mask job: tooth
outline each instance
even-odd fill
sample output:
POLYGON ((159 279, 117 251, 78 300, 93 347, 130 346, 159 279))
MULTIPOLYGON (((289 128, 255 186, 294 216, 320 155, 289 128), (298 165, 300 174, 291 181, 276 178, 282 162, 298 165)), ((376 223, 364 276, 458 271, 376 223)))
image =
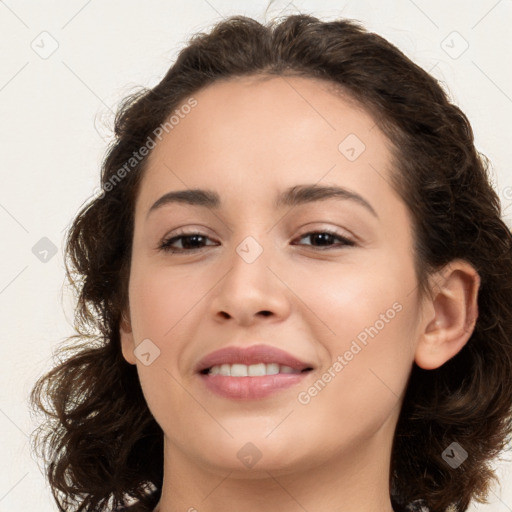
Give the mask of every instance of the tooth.
POLYGON ((242 364, 234 364, 232 365, 231 366, 231 376, 236 377, 244 377, 248 375, 248 369, 246 365, 242 364))
POLYGON ((227 364, 222 364, 220 367, 220 372, 219 370, 220 375, 226 376, 230 376, 230 371, 231 365, 227 364))
POLYGON ((248 375, 251 376, 262 376, 266 375, 266 367, 265 363, 258 363, 260 364, 255 364, 248 366, 248 375))
POLYGON ((217 375, 238 377, 253 376, 253 377, 269 375, 275 375, 280 373, 285 374, 297 374, 302 372, 286 365, 280 365, 277 363, 260 363, 249 365, 240 364, 225 364, 212 366, 209 370, 209 375, 217 375))
POLYGON ((270 363, 266 365, 266 374, 269 375, 274 375, 279 373, 279 364, 275 363, 270 363))

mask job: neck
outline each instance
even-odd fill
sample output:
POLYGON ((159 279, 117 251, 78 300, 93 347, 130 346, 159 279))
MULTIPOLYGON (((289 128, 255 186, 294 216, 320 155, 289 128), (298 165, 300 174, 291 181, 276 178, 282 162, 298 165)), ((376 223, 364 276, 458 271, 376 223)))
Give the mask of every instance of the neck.
POLYGON ((272 469, 255 471, 256 465, 249 473, 211 468, 192 459, 166 438, 164 442, 164 477, 161 500, 154 512, 216 512, 220 510, 243 510, 247 512, 259 512, 263 510, 279 510, 283 512, 295 512, 299 510, 321 510, 325 512, 392 512, 389 489, 389 473, 392 441, 395 424, 391 421, 387 423, 370 439, 353 449, 349 447, 326 456, 321 464, 302 468, 272 469))

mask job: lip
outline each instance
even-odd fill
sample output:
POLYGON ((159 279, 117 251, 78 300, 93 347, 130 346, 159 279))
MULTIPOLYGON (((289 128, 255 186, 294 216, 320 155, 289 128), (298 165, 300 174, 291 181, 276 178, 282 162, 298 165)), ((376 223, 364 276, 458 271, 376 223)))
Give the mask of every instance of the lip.
POLYGON ((278 348, 267 345, 255 345, 243 348, 234 346, 222 348, 209 354, 200 360, 196 367, 196 372, 200 372, 215 365, 228 364, 241 364, 250 365, 260 363, 276 363, 280 365, 289 366, 294 369, 301 370, 308 368, 313 368, 312 364, 301 361, 287 352, 278 348))
POLYGON ((307 368, 313 369, 313 365, 299 360, 290 354, 280 349, 266 345, 254 345, 250 347, 226 347, 209 354, 199 361, 196 367, 196 372, 209 390, 222 397, 231 399, 246 400, 253 400, 262 399, 280 391, 291 387, 304 380, 312 372, 304 372, 297 374, 280 374, 260 376, 234 377, 219 375, 209 375, 201 372, 213 366, 224 364, 243 364, 248 365, 260 363, 275 363, 299 370, 303 370, 307 368))

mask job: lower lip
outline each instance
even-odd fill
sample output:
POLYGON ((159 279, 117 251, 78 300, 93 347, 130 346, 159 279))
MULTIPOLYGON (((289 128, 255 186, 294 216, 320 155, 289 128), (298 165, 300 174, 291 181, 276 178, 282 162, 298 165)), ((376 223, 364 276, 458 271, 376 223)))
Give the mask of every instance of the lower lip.
POLYGON ((269 396, 281 390, 292 387, 302 381, 310 372, 304 372, 299 374, 279 374, 254 377, 233 377, 218 375, 200 375, 206 386, 213 392, 223 397, 233 399, 248 400, 261 399, 269 396))

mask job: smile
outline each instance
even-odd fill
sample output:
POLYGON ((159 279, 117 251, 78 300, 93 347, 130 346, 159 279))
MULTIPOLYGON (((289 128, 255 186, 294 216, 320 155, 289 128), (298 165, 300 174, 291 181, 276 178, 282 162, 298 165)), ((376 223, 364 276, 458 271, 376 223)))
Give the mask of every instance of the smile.
POLYGON ((276 363, 259 363, 257 364, 248 365, 242 364, 225 364, 212 366, 212 367, 202 372, 208 375, 218 375, 236 377, 258 377, 267 375, 288 374, 298 374, 309 369, 307 368, 303 370, 295 369, 289 366, 283 365, 276 363))
POLYGON ((302 382, 313 370, 313 364, 302 361, 281 349, 267 345, 253 345, 248 347, 228 346, 209 354, 200 360, 196 366, 196 373, 209 391, 220 397, 239 400, 255 400, 262 399, 302 382))

